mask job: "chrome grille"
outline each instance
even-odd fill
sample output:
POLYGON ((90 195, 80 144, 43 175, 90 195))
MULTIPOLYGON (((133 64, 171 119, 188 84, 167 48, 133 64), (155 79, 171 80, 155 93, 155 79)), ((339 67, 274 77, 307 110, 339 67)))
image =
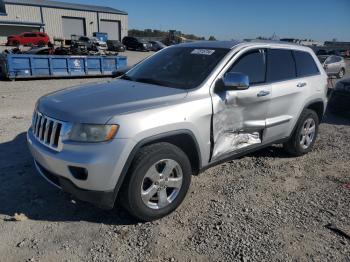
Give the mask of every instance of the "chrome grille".
POLYGON ((34 135, 37 139, 38 141, 52 149, 58 151, 60 151, 60 135, 63 128, 64 122, 59 121, 55 119, 48 117, 39 112, 35 111, 33 115, 32 126, 32 131, 34 135))

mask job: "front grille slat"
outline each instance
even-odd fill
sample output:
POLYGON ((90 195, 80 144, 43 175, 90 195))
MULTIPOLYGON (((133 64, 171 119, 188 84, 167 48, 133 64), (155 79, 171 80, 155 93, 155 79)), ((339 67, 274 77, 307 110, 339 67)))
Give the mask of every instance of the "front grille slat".
POLYGON ((35 112, 33 116, 33 120, 32 131, 37 140, 46 146, 56 151, 60 151, 60 141, 61 131, 63 127, 64 123, 60 121, 46 116, 38 112, 35 112))
POLYGON ((42 116, 41 119, 39 130, 39 135, 38 133, 39 139, 40 140, 42 140, 43 130, 45 120, 46 120, 44 116, 42 116))
POLYGON ((52 120, 47 119, 46 122, 45 130, 44 135, 44 143, 47 143, 48 134, 49 132, 49 128, 51 121, 52 120))
POLYGON ((54 122, 52 131, 50 139, 50 144, 48 145, 53 146, 54 144, 54 142, 55 136, 57 132, 57 127, 58 123, 56 122, 54 122))
POLYGON ((41 115, 38 115, 35 129, 35 135, 38 136, 39 135, 39 131, 41 120, 41 115))

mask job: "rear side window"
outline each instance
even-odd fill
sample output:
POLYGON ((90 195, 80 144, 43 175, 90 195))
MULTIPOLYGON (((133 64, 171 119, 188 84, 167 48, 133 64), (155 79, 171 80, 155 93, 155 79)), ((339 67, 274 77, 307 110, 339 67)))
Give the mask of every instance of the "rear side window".
POLYGON ((291 50, 275 49, 269 49, 267 55, 268 53, 267 64, 267 81, 271 82, 282 81, 292 79, 296 77, 296 68, 293 56, 291 50))
POLYGON ((249 52, 241 56, 238 60, 231 68, 228 72, 235 72, 242 73, 249 76, 250 85, 251 84, 256 84, 265 82, 266 69, 265 58, 265 52, 262 50, 254 50, 256 51, 249 52))
POLYGON ((300 77, 306 76, 315 75, 319 74, 319 71, 317 65, 316 65, 314 60, 310 54, 306 52, 300 51, 293 51, 297 68, 297 76, 300 77))
POLYGON ((27 33, 29 34, 24 34, 24 37, 34 37, 38 36, 34 33, 27 33))
POLYGON ((342 59, 339 57, 335 57, 335 62, 341 62, 342 59))
POLYGON ((326 59, 326 64, 329 64, 337 62, 336 61, 335 57, 333 56, 331 56, 326 59))

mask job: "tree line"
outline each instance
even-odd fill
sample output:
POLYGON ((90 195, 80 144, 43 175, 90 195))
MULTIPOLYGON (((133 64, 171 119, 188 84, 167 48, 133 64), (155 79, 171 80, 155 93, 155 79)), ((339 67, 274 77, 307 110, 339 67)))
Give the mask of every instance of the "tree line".
MULTIPOLYGON (((169 34, 169 32, 155 29, 147 29, 141 30, 135 29, 131 29, 128 31, 128 35, 134 37, 153 37, 166 38, 169 34)), ((202 36, 198 36, 193 34, 186 34, 179 32, 180 36, 190 40, 206 40, 206 38, 202 36)), ((210 40, 215 40, 217 39, 213 36, 211 36, 207 39, 210 40)))

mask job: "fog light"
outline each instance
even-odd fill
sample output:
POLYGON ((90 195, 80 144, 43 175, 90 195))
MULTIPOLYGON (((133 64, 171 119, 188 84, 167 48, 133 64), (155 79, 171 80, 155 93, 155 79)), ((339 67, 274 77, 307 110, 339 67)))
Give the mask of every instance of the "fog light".
POLYGON ((87 180, 88 174, 88 170, 84 168, 72 166, 68 166, 69 170, 74 178, 75 178, 79 180, 87 180))

